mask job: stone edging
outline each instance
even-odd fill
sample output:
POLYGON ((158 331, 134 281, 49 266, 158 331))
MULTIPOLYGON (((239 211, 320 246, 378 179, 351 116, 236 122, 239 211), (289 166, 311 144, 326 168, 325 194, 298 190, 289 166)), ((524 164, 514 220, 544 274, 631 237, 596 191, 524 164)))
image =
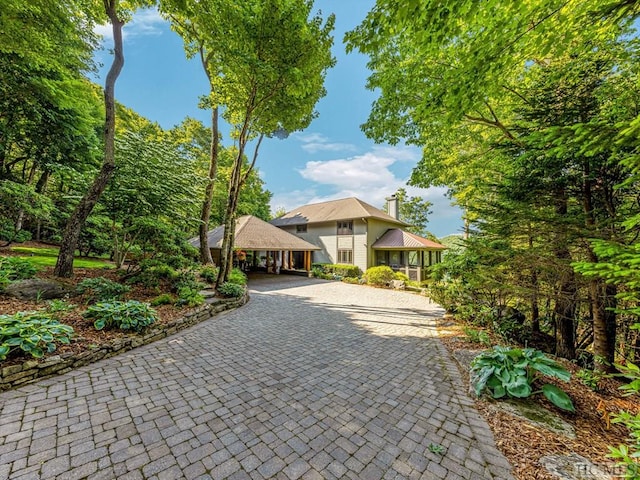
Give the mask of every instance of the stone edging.
POLYGON ((76 368, 93 363, 153 342, 174 334, 180 331, 197 324, 224 311, 237 308, 247 303, 250 295, 246 292, 242 297, 235 299, 217 299, 212 303, 201 306, 181 317, 164 324, 160 327, 152 327, 142 335, 132 333, 120 338, 115 339, 93 350, 86 351, 76 354, 71 352, 60 355, 55 355, 38 360, 34 359, 27 360, 21 364, 11 365, 0 369, 0 391, 10 390, 41 379, 66 373, 76 368))

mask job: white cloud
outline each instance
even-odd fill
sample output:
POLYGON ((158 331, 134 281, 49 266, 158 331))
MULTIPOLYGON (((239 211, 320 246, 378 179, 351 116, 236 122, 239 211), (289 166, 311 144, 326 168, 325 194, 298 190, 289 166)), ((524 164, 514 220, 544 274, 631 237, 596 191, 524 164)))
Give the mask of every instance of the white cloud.
POLYGON ((418 159, 417 149, 405 147, 374 147, 370 152, 352 157, 325 161, 309 161, 299 173, 305 179, 315 183, 310 189, 296 190, 274 194, 271 203, 273 212, 280 207, 288 211, 302 205, 350 197, 356 197, 380 209, 386 203, 385 199, 399 188, 405 188, 409 196, 417 196, 425 198, 433 204, 428 229, 438 236, 459 232, 461 227, 461 213, 458 207, 451 205, 451 200, 446 197, 447 189, 439 187, 423 189, 406 185, 408 178, 398 178, 390 169, 394 163, 418 159))
MULTIPOLYGON (((125 24, 123 28, 123 38, 130 38, 142 36, 157 36, 162 35, 163 31, 162 26, 168 22, 161 17, 157 9, 150 8, 139 10, 135 13, 130 21, 125 24)), ((103 42, 113 42, 112 24, 96 25, 95 32, 103 37, 103 42)))
POLYGON ((316 153, 321 151, 342 152, 351 152, 356 150, 355 145, 347 143, 337 142, 332 142, 324 135, 317 133, 309 133, 301 134, 299 133, 294 136, 303 143, 302 144, 301 148, 308 153, 316 153))

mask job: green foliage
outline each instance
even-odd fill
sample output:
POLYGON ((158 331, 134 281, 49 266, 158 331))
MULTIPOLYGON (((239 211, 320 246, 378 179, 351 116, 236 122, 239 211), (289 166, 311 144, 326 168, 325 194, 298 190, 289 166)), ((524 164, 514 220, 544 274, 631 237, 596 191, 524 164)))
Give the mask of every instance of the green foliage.
POLYGON ((604 377, 604 373, 587 369, 580 369, 576 374, 576 376, 582 384, 588 387, 596 393, 599 389, 599 381, 604 377))
POLYGON ((205 300, 203 295, 199 293, 199 288, 194 288, 186 285, 178 288, 177 291, 178 298, 176 302, 176 306, 182 306, 193 307, 198 306, 203 304, 205 300))
POLYGON ((33 278, 37 272, 37 268, 28 260, 18 257, 0 257, 0 271, 4 277, 11 281, 33 278))
POLYGON ((157 319, 156 311, 147 304, 135 300, 123 301, 114 300, 110 302, 101 302, 91 306, 83 313, 83 317, 94 321, 94 327, 98 330, 113 328, 118 328, 122 330, 132 330, 136 332, 141 332, 148 326, 154 323, 157 319))
POLYGON ((216 282, 219 272, 219 268, 209 265, 205 265, 199 270, 199 274, 201 278, 210 284, 214 284, 216 282))
POLYGON ((464 327, 463 330, 465 335, 470 342, 475 343, 481 344, 487 346, 491 345, 491 341, 488 335, 485 331, 469 327, 464 327))
POLYGON ((175 297, 169 293, 165 293, 156 297, 151 301, 150 306, 154 307, 162 305, 174 304, 176 301, 175 297))
POLYGON ((0 315, 0 360, 4 360, 11 351, 19 349, 35 358, 41 358, 45 353, 50 353, 56 350, 56 342, 68 344, 73 333, 73 327, 62 324, 44 312, 19 312, 12 315, 0 315))
POLYGON ((313 264, 316 265, 320 265, 324 273, 337 275, 341 277, 360 277, 362 273, 361 269, 357 266, 349 264, 313 264))
MULTIPOLYGON (((637 460, 640 456, 640 414, 634 415, 628 412, 623 411, 613 416, 612 423, 617 423, 621 424, 627 428, 629 432, 629 439, 627 443, 617 447, 609 446, 610 453, 606 456, 618 461, 618 465, 626 470, 623 478, 637 480, 640 478, 640 465, 637 460)), ((625 365, 615 365, 621 374, 631 382, 620 387, 625 393, 625 395, 637 395, 640 391, 640 368, 634 364, 629 362, 625 365)))
MULTIPOLYGON (((41 267, 54 266, 59 252, 58 248, 25 247, 19 246, 13 246, 10 251, 19 252, 29 256, 27 257, 24 256, 19 258, 26 259, 36 266, 41 267)), ((80 268, 101 269, 109 269, 113 268, 113 264, 109 263, 105 260, 97 259, 75 258, 73 263, 74 267, 80 268)))
POLYGON ((405 282, 405 284, 408 284, 410 281, 409 277, 404 273, 402 272, 395 272, 394 275, 394 280, 397 280, 405 282))
MULTIPOLYGON (((556 362, 550 359, 540 351, 529 348, 521 349, 496 346, 491 350, 485 351, 475 357, 471 365, 471 381, 478 396, 486 389, 496 399, 506 397, 525 398, 534 394, 532 386, 539 374, 551 376, 567 382, 570 378, 570 373, 556 362)), ((554 385, 548 384, 542 387, 542 392, 547 399, 560 408, 572 412, 576 410, 567 394, 554 385)))
MULTIPOLYGON (((420 197, 415 196, 409 197, 405 188, 399 188, 394 194, 398 201, 399 205, 399 219, 409 225, 406 230, 421 236, 426 237, 430 235, 426 228, 428 221, 428 217, 432 203, 420 197)), ((383 205, 383 211, 388 213, 388 204, 383 205)))
POLYGON ((439 455, 444 455, 445 451, 445 449, 442 445, 438 444, 430 443, 428 447, 429 451, 432 453, 439 455))
POLYGON ((185 270, 177 274, 173 281, 173 288, 176 292, 183 288, 188 288, 192 290, 199 291, 203 289, 206 285, 202 283, 197 281, 196 273, 192 270, 185 270))
POLYGON ((79 295, 87 294, 89 303, 106 301, 111 300, 121 299, 124 294, 130 291, 130 287, 126 285, 113 281, 103 277, 97 277, 95 278, 89 278, 82 281, 77 285, 76 290, 79 295))
POLYGON ((381 286, 388 286, 395 277, 395 273, 390 267, 386 266, 376 266, 374 267, 370 267, 365 273, 364 277, 368 285, 381 286))
POLYGON ((140 264, 140 271, 128 280, 129 283, 140 284, 148 288, 159 286, 161 281, 165 280, 169 282, 174 282, 178 281, 180 274, 173 268, 160 260, 143 260, 140 264))
POLYGON ((245 288, 241 285, 229 282, 225 282, 218 287, 218 292, 225 297, 234 298, 238 298, 245 294, 245 288))
POLYGON ((360 283, 360 279, 356 277, 343 277, 341 281, 345 283, 352 284, 358 284, 360 283))
POLYGON ((229 276, 228 282, 231 283, 243 286, 247 284, 247 278, 246 274, 239 269, 237 268, 233 268, 230 273, 229 276))

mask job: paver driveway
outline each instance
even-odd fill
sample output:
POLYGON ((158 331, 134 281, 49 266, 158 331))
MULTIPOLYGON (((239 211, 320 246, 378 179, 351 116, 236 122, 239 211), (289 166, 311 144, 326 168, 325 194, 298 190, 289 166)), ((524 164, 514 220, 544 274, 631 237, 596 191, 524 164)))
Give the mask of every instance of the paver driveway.
POLYGON ((164 479, 193 478, 328 478, 441 478, 452 479, 511 478, 509 462, 496 450, 489 429, 464 393, 456 370, 435 335, 433 317, 443 313, 424 298, 406 293, 282 276, 253 280, 250 304, 161 341, 48 380, 0 394, 0 478, 22 479, 135 478, 164 479), (438 444, 445 449, 442 454, 432 452, 438 444))

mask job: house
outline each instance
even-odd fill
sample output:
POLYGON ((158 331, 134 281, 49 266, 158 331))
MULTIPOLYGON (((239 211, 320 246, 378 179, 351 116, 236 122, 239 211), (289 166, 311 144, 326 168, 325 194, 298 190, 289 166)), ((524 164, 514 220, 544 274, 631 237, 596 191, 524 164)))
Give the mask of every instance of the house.
POLYGON ((395 270, 403 272, 412 280, 422 280, 426 278, 426 270, 430 265, 441 262, 441 253, 446 247, 438 243, 403 230, 410 225, 398 219, 399 209, 398 200, 394 195, 387 199, 388 214, 356 198, 349 198, 307 205, 294 209, 282 216, 271 221, 272 224, 318 247, 313 253, 313 263, 329 263, 354 264, 364 271, 369 267, 381 265, 388 265, 395 270))
MULTIPOLYGON (((311 267, 311 252, 319 250, 318 247, 300 238, 274 226, 254 216, 247 215, 239 217, 236 221, 234 244, 237 262, 252 268, 263 268, 269 272, 278 273, 281 271, 297 271, 310 273, 311 267)), ((220 265, 221 252, 224 235, 224 226, 220 226, 208 232, 208 243, 215 263, 220 265)), ((199 237, 188 240, 194 246, 198 248, 200 244, 199 237)))

